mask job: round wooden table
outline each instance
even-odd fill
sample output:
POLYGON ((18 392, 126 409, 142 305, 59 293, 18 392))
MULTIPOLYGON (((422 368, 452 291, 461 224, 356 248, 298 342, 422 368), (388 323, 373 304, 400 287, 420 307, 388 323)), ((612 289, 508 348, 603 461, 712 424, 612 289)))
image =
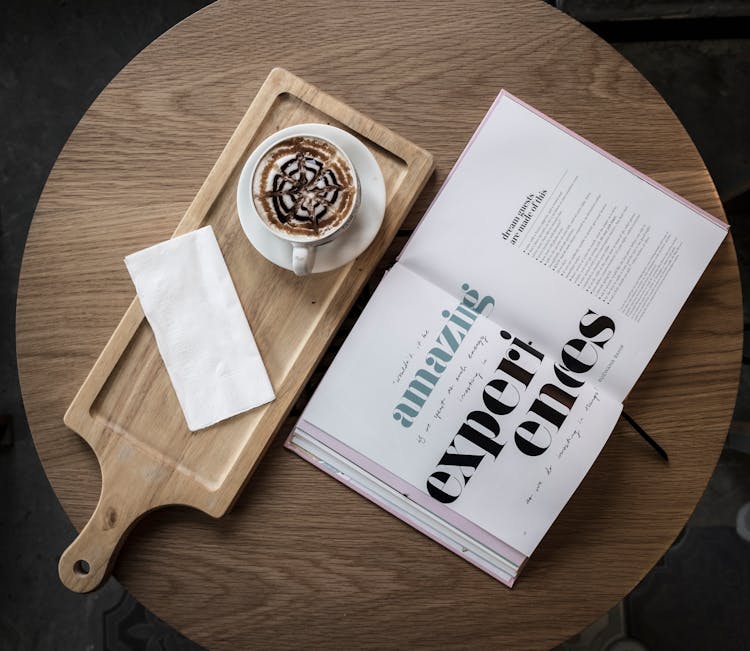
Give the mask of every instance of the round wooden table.
MULTIPOLYGON (((685 130, 653 88, 613 49, 580 24, 542 2, 462 3, 217 3, 193 15, 146 48, 107 87, 80 122, 57 161, 39 203, 27 243, 18 298, 17 340, 20 376, 29 423, 48 477, 74 524, 80 528, 94 510, 101 480, 95 455, 61 421, 64 412, 135 293, 122 262, 125 254, 169 237, 272 66, 283 66, 434 153, 438 168, 406 222, 413 228, 502 86, 720 218, 724 215, 711 179, 685 130)), ((724 441, 737 390, 742 334, 738 271, 731 241, 727 239, 629 399, 626 409, 670 452, 666 466, 638 436, 621 423, 584 482, 531 559, 516 587, 511 591, 280 447, 282 431, 229 515, 217 521, 190 509, 169 508, 146 517, 136 528, 123 549, 114 573, 139 600, 190 638, 212 649, 295 647, 383 648, 436 647, 545 648, 573 635, 629 592, 657 561, 681 529, 705 487, 724 441)))

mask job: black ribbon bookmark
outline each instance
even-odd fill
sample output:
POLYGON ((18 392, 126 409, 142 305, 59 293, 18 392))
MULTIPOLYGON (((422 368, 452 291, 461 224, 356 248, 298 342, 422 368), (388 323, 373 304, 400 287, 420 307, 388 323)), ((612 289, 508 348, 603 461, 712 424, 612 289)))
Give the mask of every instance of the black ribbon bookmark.
POLYGON ((623 410, 622 412, 622 416, 645 441, 661 456, 664 461, 668 463, 669 459, 666 451, 650 436, 647 433, 638 423, 623 410))

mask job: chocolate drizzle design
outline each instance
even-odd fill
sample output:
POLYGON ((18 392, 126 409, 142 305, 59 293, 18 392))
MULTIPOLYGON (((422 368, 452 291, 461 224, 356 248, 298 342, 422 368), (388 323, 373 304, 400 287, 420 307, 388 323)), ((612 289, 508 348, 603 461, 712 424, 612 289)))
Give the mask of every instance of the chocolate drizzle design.
POLYGON ((268 152, 258 168, 253 186, 253 200, 258 209, 272 226, 290 234, 311 235, 320 235, 335 229, 350 213, 356 197, 356 182, 349 164, 336 148, 324 140, 301 136, 287 139, 279 143, 268 152))

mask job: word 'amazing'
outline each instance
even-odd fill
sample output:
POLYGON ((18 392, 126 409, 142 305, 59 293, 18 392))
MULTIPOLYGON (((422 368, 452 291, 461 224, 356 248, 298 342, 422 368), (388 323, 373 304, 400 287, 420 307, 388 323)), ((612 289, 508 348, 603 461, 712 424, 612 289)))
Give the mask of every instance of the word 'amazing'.
POLYGON ((443 373, 477 318, 481 314, 490 314, 496 302, 491 296, 485 296, 480 300, 478 292, 465 283, 461 287, 464 295, 461 301, 452 312, 445 310, 441 314, 446 320, 433 346, 428 353, 424 363, 432 370, 420 368, 402 395, 400 403, 394 408, 393 418, 406 428, 410 427, 434 389, 443 373))

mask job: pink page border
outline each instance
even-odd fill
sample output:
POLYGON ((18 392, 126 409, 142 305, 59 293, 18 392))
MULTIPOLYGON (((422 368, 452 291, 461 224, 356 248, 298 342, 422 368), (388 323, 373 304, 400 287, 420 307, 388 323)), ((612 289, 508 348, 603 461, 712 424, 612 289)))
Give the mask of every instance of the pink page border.
MULTIPOLYGON (((519 566, 519 574, 527 559, 525 555, 454 511, 436 501, 427 494, 304 419, 300 418, 295 426, 324 445, 352 462, 396 491, 493 551, 501 555, 519 566)), ((381 499, 364 491, 357 486, 347 481, 346 477, 334 472, 312 455, 292 443, 293 431, 283 445, 305 459, 398 518, 463 558, 483 571, 489 574, 509 587, 513 586, 515 578, 508 579, 478 564, 460 548, 447 545, 423 526, 406 514, 398 513, 381 499)))

